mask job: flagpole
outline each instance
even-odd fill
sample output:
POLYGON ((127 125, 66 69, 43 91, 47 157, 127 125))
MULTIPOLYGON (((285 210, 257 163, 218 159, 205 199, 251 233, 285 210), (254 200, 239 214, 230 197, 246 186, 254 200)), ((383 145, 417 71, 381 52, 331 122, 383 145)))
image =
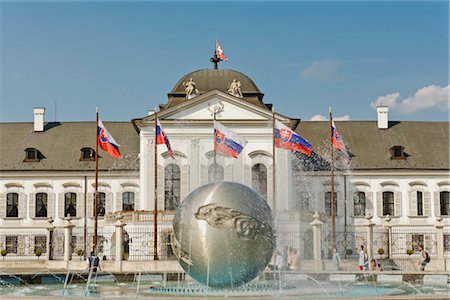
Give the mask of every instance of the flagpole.
POLYGON ((214 152, 213 160, 214 170, 214 182, 218 181, 217 180, 217 161, 216 163, 217 155, 215 139, 215 128, 216 114, 216 110, 214 110, 213 115, 213 120, 214 134, 213 138, 214 152))
POLYGON ((272 173, 272 186, 273 184, 272 191, 273 207, 274 217, 276 214, 276 167, 275 152, 276 154, 275 139, 275 109, 273 105, 272 108, 272 135, 273 145, 272 150, 272 164, 273 168, 272 173))
POLYGON ((333 144, 333 139, 332 110, 330 106, 329 110, 330 118, 330 146, 331 166, 330 165, 331 173, 331 196, 330 194, 331 200, 331 214, 332 236, 332 248, 336 247, 335 226, 335 212, 334 208, 335 204, 334 189, 334 165, 333 144))
POLYGON ((98 173, 98 145, 99 147, 98 139, 99 131, 98 133, 99 121, 99 110, 97 106, 96 111, 96 141, 95 162, 95 183, 94 204, 94 226, 93 247, 93 251, 96 255, 97 253, 97 246, 98 226, 98 173))
POLYGON ((155 130, 154 151, 154 212, 153 216, 154 220, 154 243, 153 247, 154 253, 154 260, 159 260, 157 249, 157 243, 158 237, 157 232, 158 234, 157 228, 158 224, 157 223, 157 211, 158 207, 157 200, 157 160, 157 135, 158 137, 157 130, 157 111, 155 108, 155 130))

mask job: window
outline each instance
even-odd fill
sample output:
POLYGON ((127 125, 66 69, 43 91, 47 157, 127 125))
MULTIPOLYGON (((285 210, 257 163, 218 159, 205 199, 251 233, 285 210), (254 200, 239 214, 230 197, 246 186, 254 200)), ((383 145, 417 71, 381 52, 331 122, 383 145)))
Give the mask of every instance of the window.
MULTIPOLYGON (((325 195, 325 213, 327 216, 331 216, 331 192, 326 192, 325 195)), ((335 192, 333 193, 334 197, 334 210, 336 216, 337 214, 337 193, 335 192)))
POLYGON ((420 234, 413 234, 412 236, 412 240, 411 245, 412 249, 414 252, 418 252, 418 246, 421 245, 423 246, 424 244, 424 235, 420 234))
POLYGON ((448 234, 444 234, 444 252, 450 252, 450 235, 448 234))
POLYGON ((35 248, 35 253, 37 250, 41 250, 43 252, 41 253, 46 253, 46 237, 45 235, 41 235, 39 236, 35 236, 35 244, 34 242, 35 248))
POLYGON ((133 211, 135 206, 135 193, 133 192, 124 192, 122 195, 122 202, 123 202, 122 206, 122 210, 125 211, 133 211))
POLYGON ((389 215, 392 216, 394 215, 394 193, 392 192, 383 192, 382 196, 383 212, 383 216, 389 215))
POLYGON ((95 161, 95 153, 94 149, 85 147, 81 149, 81 156, 80 161, 95 161))
POLYGON ((180 168, 175 164, 170 164, 166 166, 165 171, 165 210, 175 210, 180 202, 180 168))
MULTIPOLYGON (((103 192, 98 192, 97 205, 97 215, 98 217, 105 216, 105 210, 106 194, 103 192)), ((95 195, 94 196, 95 198, 95 195)))
POLYGON ((77 197, 76 193, 68 192, 70 193, 65 193, 65 204, 64 217, 66 217, 70 214, 71 217, 76 217, 76 205, 77 197))
POLYGON ((354 208, 354 216, 365 216, 366 204, 366 197, 364 192, 358 191, 359 192, 355 192, 353 196, 354 208))
POLYGON ((9 193, 7 194, 6 213, 6 217, 18 217, 18 193, 9 193))
POLYGON ((264 200, 267 201, 267 168, 262 164, 257 164, 252 167, 252 186, 255 191, 257 191, 264 200))
POLYGON ((18 236, 6 236, 6 249, 8 253, 17 253, 18 241, 18 236))
POLYGON ((216 163, 217 164, 211 164, 208 168, 208 182, 210 183, 223 181, 224 179, 224 171, 223 167, 216 163))
POLYGON ((25 150, 25 157, 24 162, 38 162, 42 159, 45 158, 40 151, 34 148, 28 148, 26 149, 25 150))
POLYGON ((48 195, 45 193, 37 193, 35 199, 35 217, 47 217, 47 215, 48 195))
POLYGON ((450 207, 450 192, 446 191, 442 191, 441 193, 440 191, 440 215, 449 215, 450 207))
POLYGON ((423 193, 421 191, 417 191, 417 215, 419 216, 423 216, 423 193))
POLYGON ((395 146, 390 149, 391 159, 396 160, 405 160, 409 155, 404 152, 404 147, 402 146, 395 146))

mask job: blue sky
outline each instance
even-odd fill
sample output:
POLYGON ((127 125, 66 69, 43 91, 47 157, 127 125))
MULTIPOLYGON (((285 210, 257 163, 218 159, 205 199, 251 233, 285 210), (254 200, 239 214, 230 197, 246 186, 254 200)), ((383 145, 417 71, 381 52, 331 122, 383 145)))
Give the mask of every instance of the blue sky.
POLYGON ((327 115, 328 107, 332 105, 336 117, 354 120, 373 120, 377 117, 374 108, 378 102, 391 106, 390 119, 445 121, 449 119, 449 5, 447 1, 382 2, 307 2, 303 1, 275 2, 145 2, 1 2, 1 109, 0 120, 4 122, 31 121, 33 106, 46 106, 46 121, 73 121, 95 120, 95 106, 100 107, 103 120, 124 121, 144 116, 147 110, 167 101, 167 94, 184 74, 200 69, 213 67, 208 59, 213 55, 215 38, 219 37, 223 50, 230 60, 219 67, 238 70, 250 76, 265 95, 264 102, 273 103, 280 113, 305 120, 320 119, 327 115))

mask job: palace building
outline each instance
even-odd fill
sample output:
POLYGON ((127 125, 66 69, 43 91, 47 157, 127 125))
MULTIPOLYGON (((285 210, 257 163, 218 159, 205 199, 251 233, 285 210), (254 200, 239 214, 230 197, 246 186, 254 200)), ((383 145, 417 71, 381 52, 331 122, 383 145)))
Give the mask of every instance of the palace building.
MULTIPOLYGON (((311 156, 277 148, 273 165, 272 135, 272 104, 264 102, 264 94, 251 78, 238 71, 221 69, 202 69, 183 76, 168 94, 168 101, 161 101, 157 115, 171 143, 175 159, 171 157, 164 145, 157 146, 157 180, 155 184, 155 113, 136 112, 136 119, 122 122, 104 122, 105 126, 121 147, 122 158, 115 160, 100 149, 99 156, 99 219, 100 249, 105 256, 114 254, 114 218, 120 214, 126 224, 126 259, 153 259, 153 211, 156 199, 160 258, 173 259, 170 243, 171 222, 176 208, 190 192, 202 185, 216 181, 232 181, 242 183, 255 189, 277 214, 277 244, 297 247, 304 258, 311 258, 311 223, 314 213, 318 212, 324 224, 323 252, 326 257, 329 251, 331 204, 329 121, 303 121, 300 117, 275 113, 276 119, 294 130, 312 144, 313 152, 311 156), (215 111, 216 119, 248 141, 238 159, 213 153, 213 115, 215 111)), ((363 227, 369 219, 374 225, 375 251, 382 249, 393 258, 406 256, 406 249, 417 250, 418 244, 424 244, 433 258, 443 251, 446 260, 450 259, 450 199, 449 122, 391 121, 388 117, 388 107, 378 107, 374 120, 335 122, 351 158, 349 162, 336 153, 334 182, 336 222, 336 241, 340 252, 355 256, 355 247, 365 242, 363 227), (436 222, 443 223, 443 246, 436 237, 436 222)), ((74 256, 78 249, 88 249, 92 241, 96 128, 95 122, 45 122, 45 108, 34 108, 34 122, 0 123, 0 249, 8 249, 8 259, 34 259, 35 249, 45 249, 48 237, 47 228, 54 228, 52 248, 54 260, 62 256, 62 231, 69 213, 75 226, 72 239, 74 256)))

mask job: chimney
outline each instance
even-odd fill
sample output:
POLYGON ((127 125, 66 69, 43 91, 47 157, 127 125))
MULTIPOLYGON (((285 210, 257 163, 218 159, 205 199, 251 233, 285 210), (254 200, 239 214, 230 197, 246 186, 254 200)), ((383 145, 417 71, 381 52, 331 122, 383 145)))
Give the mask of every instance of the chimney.
POLYGON ((377 109, 378 128, 379 129, 388 129, 388 115, 389 107, 387 106, 378 106, 377 109))
POLYGON ((44 120, 45 108, 38 107, 33 109, 34 115, 34 132, 43 132, 44 130, 44 120))

